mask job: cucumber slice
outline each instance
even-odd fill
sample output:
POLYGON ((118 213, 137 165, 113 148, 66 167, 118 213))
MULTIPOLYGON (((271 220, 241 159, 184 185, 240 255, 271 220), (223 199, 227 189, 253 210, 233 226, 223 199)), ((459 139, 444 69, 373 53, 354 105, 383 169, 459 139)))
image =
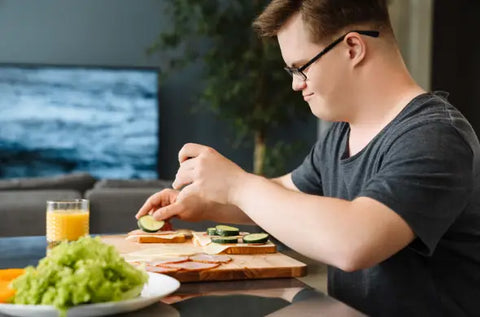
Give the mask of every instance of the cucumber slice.
POLYGON ((158 221, 153 218, 153 216, 149 215, 145 215, 138 219, 137 223, 139 228, 144 231, 147 232, 151 233, 155 232, 159 230, 164 226, 165 222, 163 221, 158 221))
POLYGON ((243 238, 243 242, 246 243, 265 243, 268 241, 269 237, 270 236, 266 233, 252 233, 254 234, 249 234, 244 236, 243 238))
POLYGON ((209 228, 207 228, 207 234, 211 236, 218 235, 216 229, 217 228, 211 227, 209 228))
POLYGON ((213 237, 211 238, 212 242, 222 244, 234 243, 238 243, 238 239, 237 237, 221 236, 222 237, 218 236, 220 237, 213 237))
POLYGON ((223 225, 218 225, 214 228, 216 229, 216 233, 221 236, 238 236, 239 234, 239 229, 235 227, 223 225))

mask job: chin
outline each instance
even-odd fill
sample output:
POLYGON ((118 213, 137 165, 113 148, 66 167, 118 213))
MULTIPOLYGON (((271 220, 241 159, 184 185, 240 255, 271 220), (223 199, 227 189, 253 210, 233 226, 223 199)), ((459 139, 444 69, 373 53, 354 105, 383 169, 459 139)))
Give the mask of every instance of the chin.
POLYGON ((322 103, 311 101, 309 104, 309 106, 313 115, 318 118, 323 120, 330 121, 335 121, 334 118, 336 117, 334 112, 332 112, 330 108, 326 106, 326 104, 322 102, 322 103))

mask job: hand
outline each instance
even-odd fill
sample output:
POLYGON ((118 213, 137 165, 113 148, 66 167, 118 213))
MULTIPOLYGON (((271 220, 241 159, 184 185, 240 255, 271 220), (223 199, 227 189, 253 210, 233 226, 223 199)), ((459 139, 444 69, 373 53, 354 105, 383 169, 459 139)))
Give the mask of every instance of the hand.
POLYGON ((232 195, 240 182, 241 182, 242 176, 246 174, 240 167, 229 160, 210 147, 197 144, 190 143, 183 146, 179 153, 179 158, 180 166, 173 184, 173 188, 178 189, 184 187, 180 193, 179 198, 187 197, 191 195, 195 195, 206 201, 211 201, 222 204, 228 204, 232 202, 232 195))
POLYGON ((165 189, 161 191, 154 194, 150 196, 139 210, 135 216, 138 219, 143 216, 147 214, 153 214, 157 210, 163 207, 169 206, 175 202, 177 198, 179 192, 175 190, 171 189, 165 189))
POLYGON ((140 209, 135 216, 137 219, 146 214, 150 214, 157 220, 164 220, 173 217, 188 221, 198 221, 205 220, 204 213, 208 208, 208 203, 201 200, 196 196, 188 196, 181 200, 178 199, 179 191, 171 189, 165 189, 156 193, 149 197, 140 209))

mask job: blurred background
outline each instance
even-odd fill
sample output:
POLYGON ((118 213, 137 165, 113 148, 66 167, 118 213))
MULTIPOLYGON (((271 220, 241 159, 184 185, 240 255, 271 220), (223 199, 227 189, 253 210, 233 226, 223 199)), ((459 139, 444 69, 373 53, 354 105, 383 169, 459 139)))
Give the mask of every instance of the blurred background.
MULTIPOLYGON (((160 35, 167 34, 186 21, 183 13, 172 10, 171 1, 155 0, 41 0, 0 0, 0 166, 14 165, 11 170, 0 169, 0 178, 23 176, 44 176, 47 170, 51 174, 75 171, 88 171, 100 178, 152 178, 173 179, 178 166, 177 153, 185 142, 196 142, 212 146, 249 171, 258 170, 253 161, 266 154, 261 172, 269 176, 282 174, 300 164, 314 142, 329 125, 295 109, 308 108, 299 95, 285 96, 285 104, 277 100, 269 110, 247 109, 250 99, 244 97, 245 111, 234 95, 219 100, 215 86, 241 94, 248 86, 235 86, 234 80, 245 82, 244 74, 256 75, 247 71, 255 59, 243 51, 237 64, 233 54, 230 63, 225 63, 217 56, 219 68, 233 81, 219 81, 220 75, 216 73, 217 82, 207 79, 212 75, 211 60, 194 56, 196 51, 209 53, 216 40, 209 32, 198 35, 192 47, 185 46, 180 35, 169 39, 160 35), (208 103, 223 102, 231 97, 231 112, 209 107, 208 103), (178 61, 181 65, 171 62, 186 55, 191 61, 178 61), (110 79, 99 83, 98 78, 103 76, 110 79), (32 101, 32 97, 40 97, 41 102, 32 101), (283 111, 288 117, 277 117, 283 111), (51 166, 59 163, 58 170, 51 166), (62 145, 58 151, 54 145, 62 145)), ((480 27, 480 0, 391 0, 389 6, 395 33, 408 67, 419 84, 426 90, 442 90, 450 92, 450 101, 466 115, 478 133, 480 126, 480 59, 480 46, 474 34, 480 27)), ((217 31, 232 38, 252 38, 225 24, 220 24, 217 31)), ((254 17, 256 8, 233 0, 237 10, 248 10, 254 17)), ((268 60, 275 64, 280 54, 263 47, 268 60)), ((286 76, 287 86, 274 88, 279 92, 291 90, 286 76)), ((212 14, 225 13, 211 8, 205 8, 212 14)), ((190 39, 198 34, 190 29, 190 39)), ((219 18, 215 23, 229 23, 219 18)))

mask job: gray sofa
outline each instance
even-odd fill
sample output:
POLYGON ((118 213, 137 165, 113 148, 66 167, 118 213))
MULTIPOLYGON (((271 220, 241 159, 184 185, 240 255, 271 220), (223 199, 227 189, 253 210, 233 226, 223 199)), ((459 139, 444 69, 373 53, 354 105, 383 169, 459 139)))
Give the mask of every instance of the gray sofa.
MULTIPOLYGON (((171 181, 163 180, 120 180, 108 179, 98 180, 86 173, 77 173, 51 177, 27 178, 20 179, 0 180, 0 236, 16 236, 45 235, 46 201, 51 200, 82 198, 90 199, 90 233, 94 234, 101 233, 124 233, 137 227, 134 216, 136 212, 150 195, 163 189, 171 186, 171 181)), ((208 221, 196 223, 189 223, 173 218, 172 223, 175 228, 187 228, 197 230, 202 230, 214 224, 208 221)), ((254 232, 260 229, 253 226, 240 226, 241 230, 254 232)))
POLYGON ((85 198, 90 200, 90 233, 108 233, 123 232, 136 226, 134 216, 135 212, 151 194, 170 186, 170 182, 161 180, 98 180, 86 173, 76 173, 51 177, 27 178, 0 180, 0 232, 0 236, 45 235, 46 200, 85 198))

